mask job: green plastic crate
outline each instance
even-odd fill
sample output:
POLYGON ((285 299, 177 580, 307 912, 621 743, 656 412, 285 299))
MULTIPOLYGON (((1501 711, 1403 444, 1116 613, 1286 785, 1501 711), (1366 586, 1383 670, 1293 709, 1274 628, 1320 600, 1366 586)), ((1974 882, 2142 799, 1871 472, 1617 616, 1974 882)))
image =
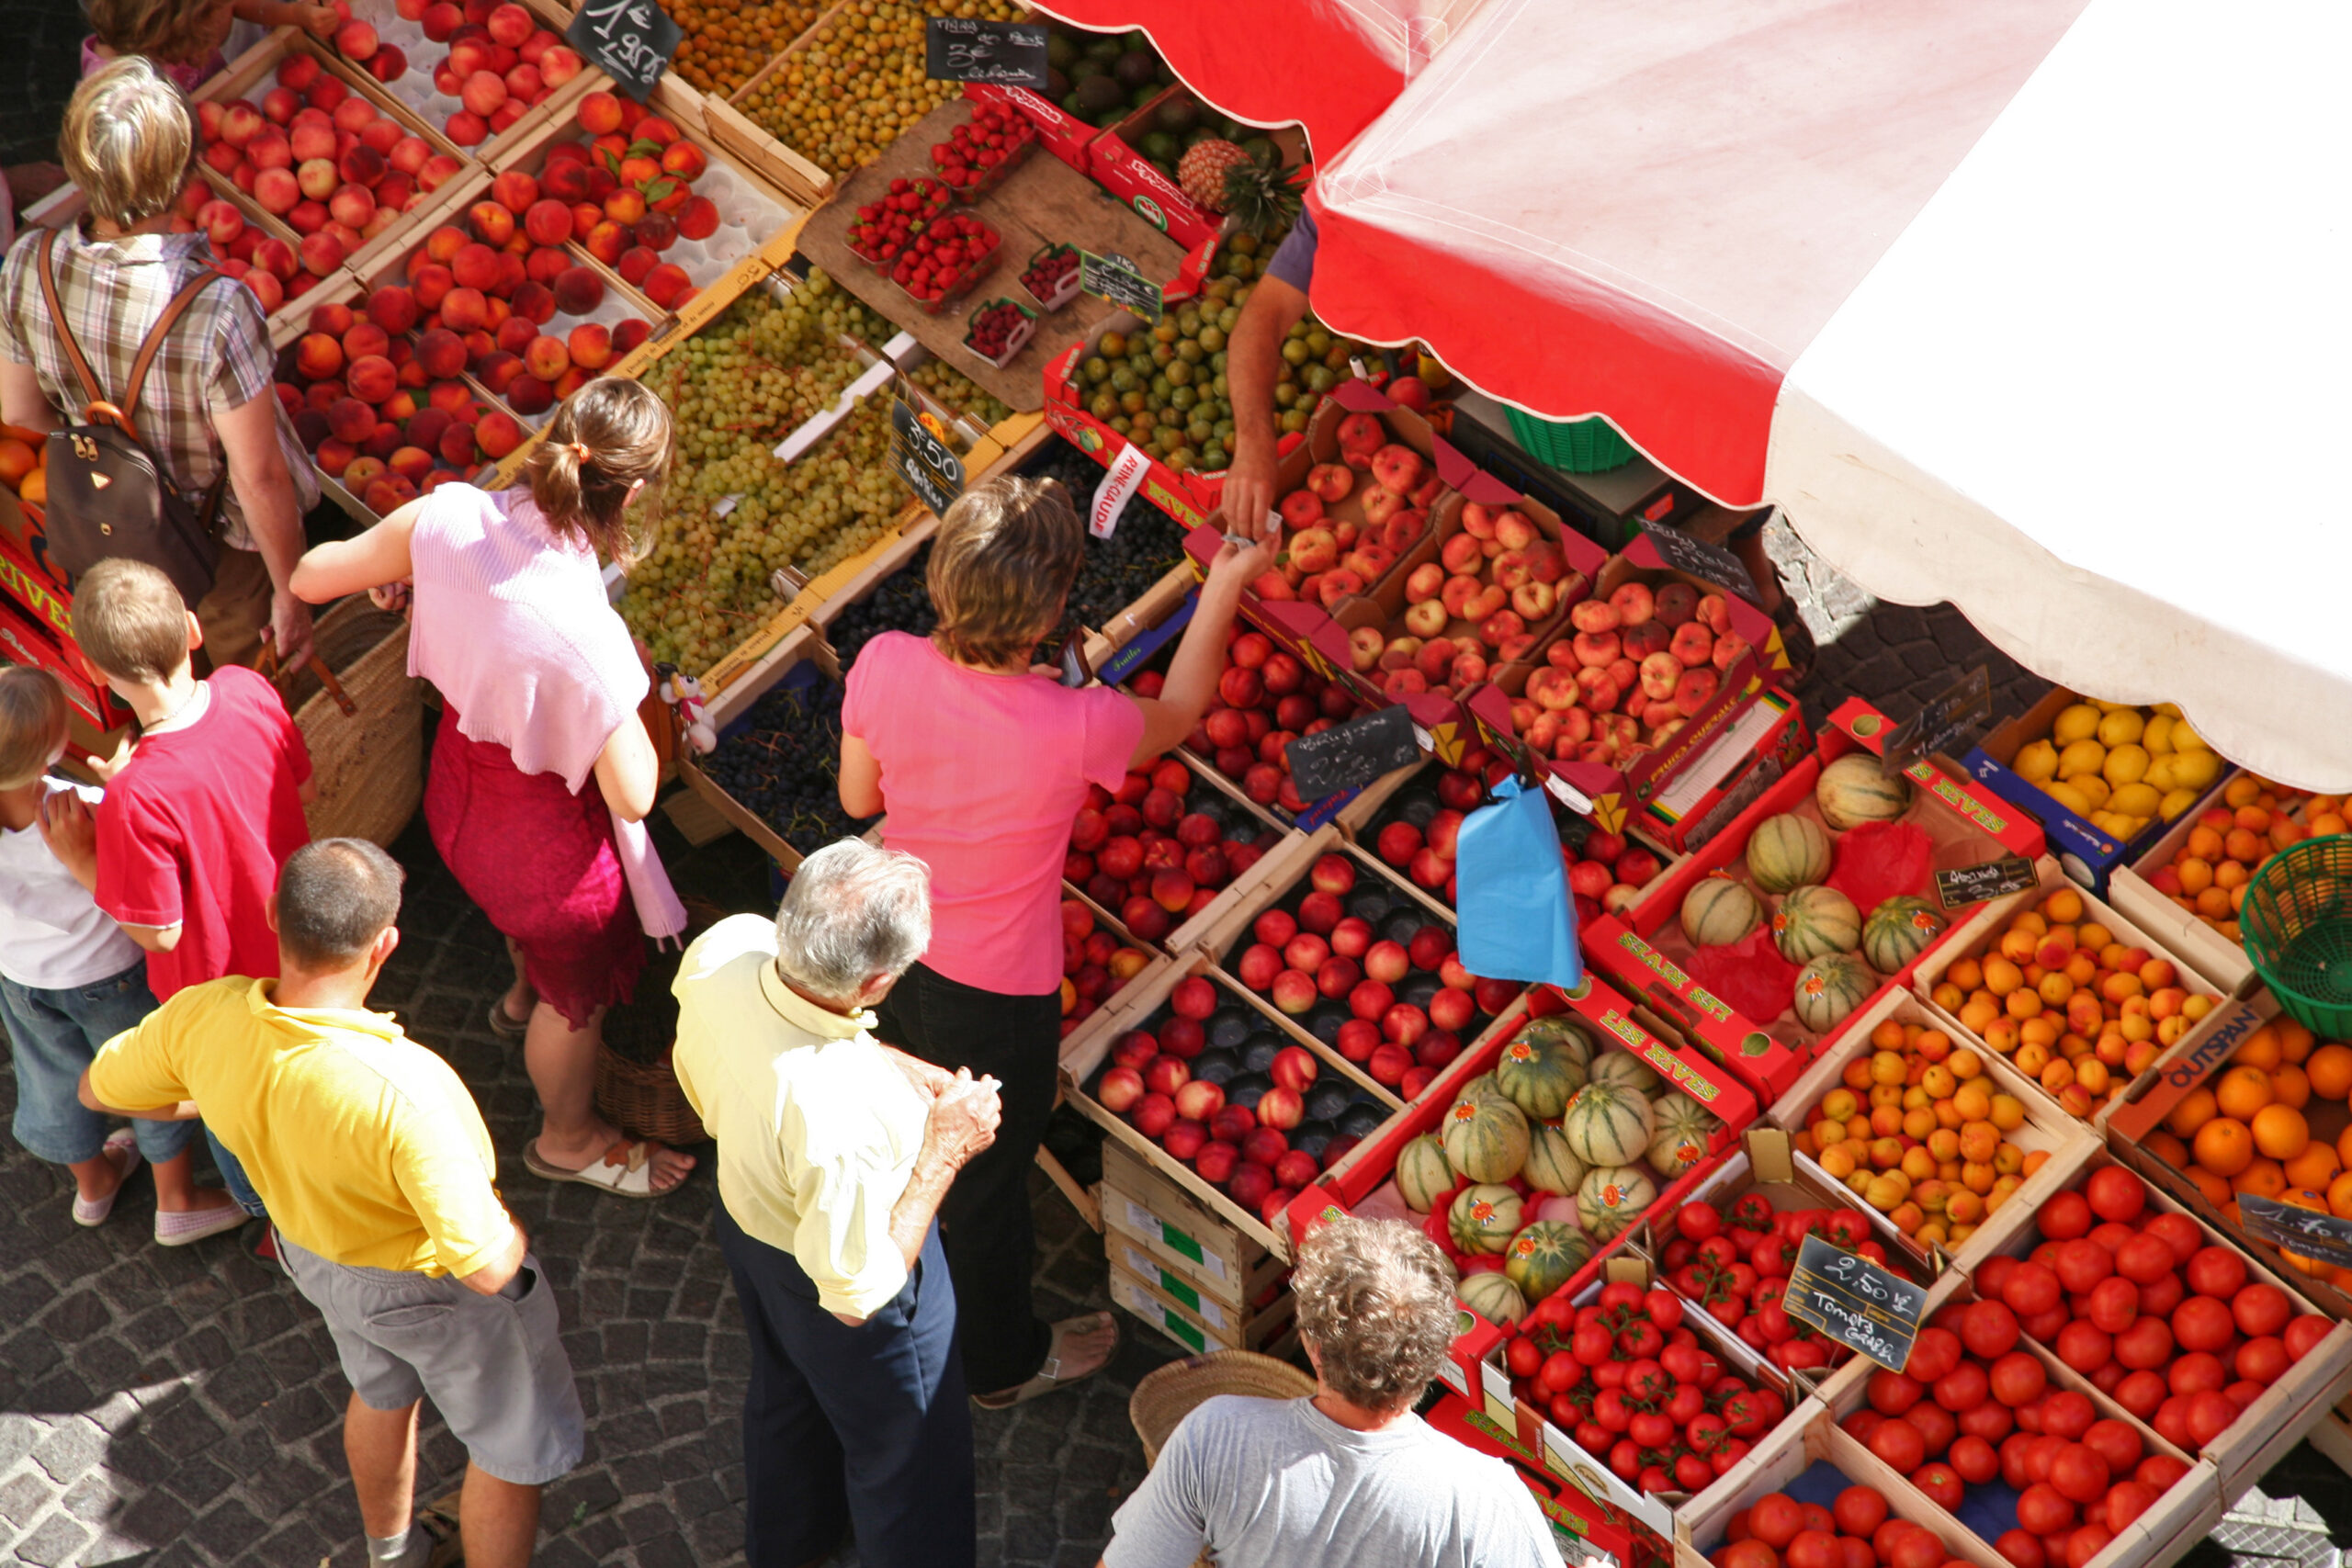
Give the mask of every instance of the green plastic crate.
POLYGON ((1634 459, 1637 452, 1603 417, 1597 415, 1577 421, 1556 422, 1541 420, 1508 405, 1505 411, 1515 439, 1532 456, 1551 468, 1574 474, 1600 472, 1622 467, 1634 459))
POLYGON ((2336 834, 2303 840, 2265 860, 2250 879, 2239 915, 2244 946, 2252 963, 2284 1010, 2325 1040, 2352 1039, 2352 835, 2336 834))

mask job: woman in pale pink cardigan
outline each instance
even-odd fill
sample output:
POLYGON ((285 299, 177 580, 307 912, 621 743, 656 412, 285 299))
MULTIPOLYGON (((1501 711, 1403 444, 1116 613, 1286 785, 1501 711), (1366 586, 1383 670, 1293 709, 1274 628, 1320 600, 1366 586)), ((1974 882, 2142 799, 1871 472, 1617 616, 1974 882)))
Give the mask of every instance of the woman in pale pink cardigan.
POLYGON ((686 921, 641 822, 654 802, 658 759, 638 711, 650 683, 628 631, 605 597, 597 555, 630 558, 626 508, 667 470, 674 446, 668 409, 640 383, 606 377, 590 383, 564 403, 516 489, 492 494, 463 483, 444 484, 357 537, 310 550, 292 579, 295 593, 313 603, 405 581, 413 583, 410 671, 431 682, 446 699, 424 806, 435 845, 460 885, 507 939, 518 968, 514 987, 492 1007, 491 1027, 509 1039, 520 1034, 545 1123, 524 1155, 533 1174, 641 1199, 666 1193, 684 1179, 693 1159, 649 1142, 628 1140, 594 1109, 594 1068, 606 1008, 628 1000, 645 961, 645 938, 677 935, 686 921))

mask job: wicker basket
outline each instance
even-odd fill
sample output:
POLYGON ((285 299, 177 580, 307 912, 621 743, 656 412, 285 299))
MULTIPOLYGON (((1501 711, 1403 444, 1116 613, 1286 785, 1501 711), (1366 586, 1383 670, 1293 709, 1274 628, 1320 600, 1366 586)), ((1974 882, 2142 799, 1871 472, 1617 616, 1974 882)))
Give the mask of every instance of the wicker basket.
POLYGON ((667 1049, 654 1063, 639 1063, 605 1045, 601 1045, 596 1058, 594 1099, 599 1114, 634 1137, 652 1139, 676 1148, 704 1142, 707 1134, 677 1083, 667 1049))
POLYGON ((2258 866, 2247 885, 2240 914, 2244 950, 2284 1011, 2326 1040, 2352 1039, 2352 835, 2338 834, 2306 840, 2277 853, 2258 866))
POLYGON ((1314 1379, 1288 1363, 1251 1350, 1231 1349, 1205 1353, 1167 1364, 1144 1376, 1130 1398, 1130 1419, 1144 1448, 1148 1464, 1156 1462, 1158 1453, 1184 1416, 1208 1398, 1228 1394, 1287 1400, 1306 1396, 1317 1390, 1314 1379))
POLYGON ((1576 421, 1555 422, 1540 420, 1512 406, 1505 409, 1514 436, 1524 450, 1550 468, 1568 473, 1597 473, 1623 466, 1636 456, 1635 449, 1603 418, 1597 415, 1576 421))
POLYGON ((314 630, 315 658, 334 674, 340 692, 329 689, 313 664, 278 677, 279 689, 308 746, 317 788, 306 816, 313 839, 356 836, 389 847, 418 809, 424 786, 423 682, 408 674, 409 626, 402 615, 376 607, 364 594, 342 600, 317 621, 314 630))

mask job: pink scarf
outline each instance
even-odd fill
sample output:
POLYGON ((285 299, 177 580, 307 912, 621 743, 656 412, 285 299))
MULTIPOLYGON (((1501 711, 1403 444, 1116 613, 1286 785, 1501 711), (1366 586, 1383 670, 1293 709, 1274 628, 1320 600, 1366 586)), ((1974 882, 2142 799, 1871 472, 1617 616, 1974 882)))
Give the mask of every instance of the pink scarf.
MULTIPOLYGON (((555 773, 576 793, 586 784, 605 744, 645 698, 650 683, 626 627, 608 602, 594 551, 582 541, 556 535, 523 488, 492 494, 463 483, 436 488, 417 517, 411 545, 415 586, 409 671, 431 682, 458 709, 460 732, 474 740, 505 746, 523 773, 555 773)), ((656 940, 683 933, 687 919, 643 824, 613 817, 616 850, 644 930, 656 940)))

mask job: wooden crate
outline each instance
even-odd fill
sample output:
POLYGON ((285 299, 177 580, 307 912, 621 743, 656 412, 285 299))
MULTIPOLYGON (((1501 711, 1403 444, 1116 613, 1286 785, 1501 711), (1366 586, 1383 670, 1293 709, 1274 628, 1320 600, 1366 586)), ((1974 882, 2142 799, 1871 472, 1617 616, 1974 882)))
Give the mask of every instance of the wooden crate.
POLYGON ((1159 1330, 1193 1354, 1226 1349, 1264 1350, 1283 1335, 1296 1315, 1296 1297, 1283 1291, 1267 1309, 1250 1317, 1227 1310, 1216 1299, 1192 1290, 1182 1280, 1163 1269, 1152 1268, 1148 1277, 1134 1270, 1122 1248, 1111 1247, 1107 1283, 1114 1303, 1159 1330))
POLYGON ((2241 942, 2234 942, 2153 886, 2150 877, 2170 864, 2204 812, 2222 804, 2225 789, 2245 771, 2234 768, 2225 771, 2217 784, 2132 860, 2112 870, 2106 897, 2116 909, 2158 937, 2193 970, 2221 989, 2233 989, 2253 975, 2253 966, 2241 942))
MULTIPOLYGON (((1997 1090, 2017 1098, 2025 1107, 2026 1121, 2003 1137, 2027 1153, 2044 1152, 2049 1156, 2003 1206, 2030 1212, 2071 1184, 2099 1143, 2086 1125, 2062 1110, 1996 1052, 1972 1043, 1997 1090)), ((1770 1110, 1770 1121, 1792 1134, 1805 1128, 1810 1112, 1831 1089, 1840 1087, 1846 1064, 1873 1052, 1869 1037, 1877 1024, 1889 1019, 1951 1033, 1957 1045, 1968 1038, 1951 1017, 1908 992, 1895 991, 1880 997, 1856 1015, 1852 1025, 1770 1110)), ((1935 1246, 1934 1252, 1965 1266, 1990 1256, 1999 1234, 1981 1226, 1957 1247, 1935 1246)), ((1812 1179, 1842 1189, 1810 1155, 1792 1151, 1791 1158, 1812 1179)), ((1889 1226, 1897 1245, 1926 1262, 1930 1253, 1889 1226)), ((1885 1217, 1864 1206, 1875 1222, 1885 1217)))
POLYGON ((1142 1246, 1148 1255, 1204 1293, 1215 1296, 1236 1311, 1250 1307, 1288 1271, 1287 1256, 1233 1228, 1222 1216, 1201 1204, 1192 1190, 1169 1179, 1159 1169, 1123 1142, 1106 1140, 1102 1149, 1102 1212, 1106 1228, 1106 1247, 1114 1239, 1142 1246))
MULTIPOLYGON (((401 102, 413 116, 441 130, 446 139, 447 118, 462 107, 458 100, 441 94, 433 80, 433 67, 448 57, 449 42, 435 43, 425 37, 421 23, 402 17, 390 0, 357 0, 352 6, 353 17, 374 25, 382 42, 402 50, 410 69, 395 82, 381 85, 385 93, 401 102)), ((554 89, 503 131, 460 152, 470 162, 491 166, 517 140, 527 136, 550 118, 568 118, 588 92, 611 89, 610 79, 590 63, 570 81, 554 89)), ((560 35, 563 26, 542 17, 541 23, 560 35)))
MULTIPOLYGON (((827 679, 838 679, 838 670, 831 664, 830 650, 811 635, 803 630, 785 639, 763 663, 761 680, 740 683, 727 694, 724 703, 713 702, 708 716, 715 728, 722 729, 749 708, 755 700, 803 662, 815 664, 827 679)), ((784 840, 768 823, 736 801, 701 768, 694 755, 682 749, 677 768, 684 782, 731 825, 744 833, 787 873, 797 868, 805 852, 784 840)))

